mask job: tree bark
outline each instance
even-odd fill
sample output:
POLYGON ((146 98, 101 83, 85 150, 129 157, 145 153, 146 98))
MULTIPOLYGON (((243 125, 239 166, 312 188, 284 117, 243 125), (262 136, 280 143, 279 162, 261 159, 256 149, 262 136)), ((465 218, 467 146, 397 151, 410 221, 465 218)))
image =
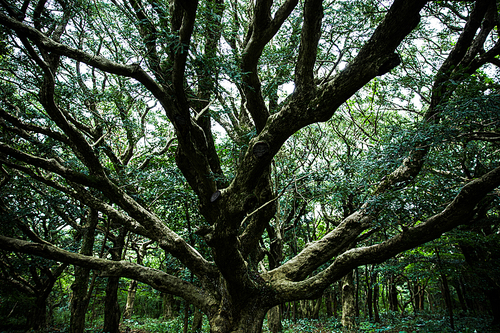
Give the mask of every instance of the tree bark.
POLYGON ((372 273, 368 270, 368 266, 365 266, 366 287, 366 292, 367 296, 366 301, 366 306, 368 314, 369 320, 372 321, 373 319, 373 310, 374 306, 373 301, 373 290, 371 281, 371 277, 372 273))
MULTIPOLYGON (((351 62, 332 79, 319 86, 314 85, 314 56, 320 36, 322 1, 310 0, 304 2, 304 25, 295 76, 297 91, 281 109, 271 115, 265 105, 257 66, 262 52, 299 2, 287 0, 275 11, 271 1, 255 1, 254 13, 240 59, 245 107, 252 117, 255 125, 255 137, 251 140, 230 184, 214 180, 220 170, 208 123, 191 116, 192 110, 186 90, 186 63, 190 55, 189 46, 197 15, 197 1, 173 1, 172 6, 177 14, 172 23, 172 35, 178 36, 169 58, 173 64, 168 69, 169 79, 161 78, 156 51, 156 33, 141 33, 147 50, 146 61, 152 67, 145 70, 138 64, 122 64, 62 43, 60 37, 52 38, 29 24, 30 20, 20 21, 6 10, 0 13, 0 23, 17 34, 34 56, 34 62, 43 70, 43 84, 40 90, 40 103, 57 127, 57 131, 36 127, 38 131, 71 148, 82 167, 83 172, 54 158, 35 156, 3 142, 0 146, 6 165, 64 193, 118 221, 123 227, 157 241, 161 249, 175 257, 200 280, 200 287, 160 271, 124 261, 116 262, 71 253, 42 242, 32 243, 0 236, 0 248, 35 254, 102 271, 107 276, 125 276, 149 284, 155 288, 181 297, 208 314, 212 332, 259 332, 266 312, 282 302, 316 298, 332 283, 362 264, 380 262, 410 248, 438 237, 443 233, 470 219, 479 200, 500 183, 499 168, 466 184, 455 198, 443 211, 381 243, 344 251, 361 233, 371 227, 377 212, 370 209, 370 199, 358 210, 346 217, 337 228, 306 247, 297 255, 281 266, 260 274, 248 260, 274 213, 273 204, 275 197, 268 178, 272 161, 290 136, 312 123, 330 119, 338 108, 369 81, 388 72, 400 63, 399 56, 395 53, 402 40, 419 24, 419 13, 427 1, 419 0, 394 0, 385 17, 351 62), (92 130, 80 130, 60 108, 55 97, 58 62, 62 56, 104 72, 136 79, 158 100, 174 127, 178 143, 176 161, 187 182, 198 197, 201 213, 210 226, 205 239, 212 252, 213 262, 204 258, 195 248, 170 229, 164 221, 126 192, 99 159, 101 137, 91 141, 92 130), (318 274, 314 271, 334 258, 333 262, 318 274), (158 76, 158 83, 149 74, 151 70, 158 76)), ((470 46, 488 4, 484 1, 477 1, 479 19, 467 21, 467 35, 460 39, 439 74, 427 119, 432 119, 438 111, 437 107, 453 90, 445 91, 448 69, 469 68, 474 57, 467 63, 470 46)), ((377 195, 390 191, 397 185, 413 180, 422 167, 428 148, 418 147, 397 169, 382 180, 372 192, 377 195)), ((138 9, 137 18, 147 26, 151 25, 147 19, 141 19, 144 13, 138 9)), ((109 282, 111 300, 116 293, 109 282)), ((109 303, 109 313, 113 312, 114 301, 109 303)), ((118 170, 122 163, 114 163, 118 170)))
POLYGON ((70 311, 71 315, 70 320, 70 333, 80 333, 84 332, 85 328, 85 317, 90 299, 88 291, 88 286, 90 274, 90 269, 76 266, 74 267, 75 273, 75 279, 71 287, 72 291, 72 294, 70 306, 70 311))
POLYGON ((373 289, 373 302, 374 318, 374 322, 376 323, 380 323, 379 308, 379 286, 377 282, 377 275, 375 272, 372 276, 372 282, 374 286, 373 289))
POLYGON ((162 293, 162 318, 166 320, 170 320, 174 317, 173 310, 173 306, 174 296, 171 294, 166 293, 162 293))
POLYGON ((329 290, 324 294, 325 300, 326 310, 326 314, 328 318, 333 316, 333 309, 332 305, 333 299, 332 294, 333 294, 331 290, 329 290))
POLYGON ((455 330, 453 308, 450 290, 447 277, 444 273, 441 273, 440 276, 442 284, 442 287, 443 295, 449 318, 450 322, 450 326, 452 330, 455 330))
POLYGON ((134 308, 134 304, 135 300, 138 281, 134 280, 131 280, 129 284, 126 303, 124 312, 123 313, 123 319, 130 319, 132 316, 134 308))
POLYGON ((354 332, 356 325, 356 317, 355 298, 354 275, 353 271, 352 271, 342 278, 342 318, 341 322, 345 332, 354 332))
POLYGON ((435 248, 435 251, 437 259, 439 271, 440 276, 442 284, 442 292, 445 303, 447 310, 450 322, 451 330, 455 330, 453 310, 453 306, 451 296, 448 280, 444 271, 442 261, 439 252, 437 248, 435 248))
POLYGON ((104 312, 104 318, 103 331, 113 333, 119 333, 120 311, 118 303, 118 295, 117 295, 119 284, 120 277, 109 277, 106 286, 106 292, 104 304, 105 305, 104 312))
MULTIPOLYGON (((90 299, 91 291, 88 291, 90 274, 90 269, 77 266, 74 266, 75 278, 71 287, 72 293, 70 308, 71 317, 70 318, 70 333, 83 333, 85 329, 85 317, 90 299)), ((98 211, 91 209, 89 212, 85 225, 82 226, 81 233, 82 244, 80 253, 84 255, 92 255, 95 236, 95 231, 98 221, 98 211)))
MULTIPOLYGON (((119 333, 119 326, 121 314, 118 302, 118 292, 120 277, 118 276, 108 277, 106 288, 103 330, 106 332, 119 333)), ((127 231, 125 228, 120 228, 116 236, 109 233, 110 239, 113 244, 113 248, 109 250, 113 261, 118 261, 121 259, 127 231)), ((108 228, 112 224, 112 220, 108 220, 108 228)))
POLYGON ((201 332, 203 321, 203 314, 199 309, 195 308, 194 309, 193 320, 191 330, 192 333, 196 333, 201 332))
POLYGON ((394 312, 398 311, 398 294, 395 277, 391 274, 389 279, 388 280, 388 292, 389 310, 394 311, 394 312))
POLYGON ((47 326, 47 302, 48 294, 46 295, 41 295, 36 297, 34 305, 29 312, 29 317, 28 324, 29 322, 29 327, 35 330, 45 330, 47 326))
POLYGON ((283 328, 282 324, 281 323, 281 318, 280 307, 279 305, 270 309, 267 314, 268 323, 268 327, 270 332, 275 333, 282 332, 283 328))

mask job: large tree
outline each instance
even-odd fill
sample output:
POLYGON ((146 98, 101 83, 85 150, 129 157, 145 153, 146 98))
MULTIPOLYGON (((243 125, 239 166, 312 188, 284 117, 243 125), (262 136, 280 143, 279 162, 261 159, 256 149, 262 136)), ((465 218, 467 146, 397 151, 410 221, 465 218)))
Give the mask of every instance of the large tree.
MULTIPOLYGON (((0 114, 2 127, 0 149, 4 186, 15 186, 16 180, 28 178, 59 192, 64 201, 75 200, 112 224, 153 241, 192 273, 190 281, 129 261, 113 261, 68 251, 37 237, 34 242, 0 235, 0 249, 31 254, 100 271, 103 276, 119 276, 141 281, 165 293, 178 295, 205 312, 213 332, 260 332, 266 311, 286 301, 317 298, 323 290, 359 265, 384 261, 396 254, 433 239, 474 217, 479 202, 500 185, 500 167, 492 161, 480 176, 456 182, 440 198, 444 201, 419 216, 409 216, 398 221, 399 231, 366 246, 355 246, 381 229, 388 214, 386 203, 403 195, 407 209, 418 206, 428 193, 415 185, 429 161, 435 161, 442 147, 436 148, 436 129, 446 121, 455 131, 442 136, 440 141, 460 148, 463 142, 480 141, 485 147, 498 141, 498 121, 479 117, 480 112, 450 120, 445 111, 460 109, 463 90, 477 81, 486 86, 492 83, 483 69, 487 64, 499 65, 498 10, 496 0, 435 2, 420 0, 371 1, 271 0, 241 1, 143 1, 139 0, 109 1, 1 1, 2 64, 0 114), (355 188, 348 180, 358 177, 348 166, 337 164, 346 179, 342 197, 328 193, 345 208, 334 227, 302 247, 296 242, 296 254, 283 263, 263 239, 284 236, 277 220, 279 198, 301 181, 293 172, 318 161, 294 152, 287 157, 282 153, 291 138, 306 139, 303 131, 312 128, 342 132, 338 140, 372 158, 370 179, 355 188), (373 129, 374 117, 357 122, 350 109, 354 94, 361 100, 376 90, 372 83, 386 78, 405 92, 391 91, 384 104, 387 109, 391 102, 398 116, 410 107, 394 106, 407 95, 418 94, 421 106, 404 120, 416 125, 413 140, 394 156, 394 149, 377 149, 347 137, 361 134, 373 139, 381 129, 373 129), (202 242, 183 237, 172 210, 187 211, 191 208, 172 204, 165 196, 175 197, 188 190, 196 196, 200 218, 196 222, 202 242), (356 126, 344 131, 342 126, 313 127, 332 120, 345 105, 356 126), (298 166, 288 168, 291 181, 283 185, 275 174, 280 160, 294 158, 298 166), (186 182, 161 188, 180 174, 186 182), (405 75, 393 76, 401 64, 405 75)), ((475 89, 476 103, 468 108, 483 110, 481 105, 498 106, 497 90, 475 89)), ((437 173, 453 176, 455 166, 472 162, 457 157, 457 161, 428 166, 437 173)), ((6 203, 12 209, 23 200, 10 196, 6 203)), ((314 150, 314 143, 295 147, 314 150)))

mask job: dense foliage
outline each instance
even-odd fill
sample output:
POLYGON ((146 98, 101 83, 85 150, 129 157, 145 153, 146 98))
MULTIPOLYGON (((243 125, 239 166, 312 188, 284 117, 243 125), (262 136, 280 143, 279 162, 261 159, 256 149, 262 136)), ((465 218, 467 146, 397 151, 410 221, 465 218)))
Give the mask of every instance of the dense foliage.
POLYGON ((0 318, 6 329, 27 327, 41 330, 50 327, 83 333, 85 327, 108 332, 130 329, 167 331, 260 332, 264 322, 270 331, 336 329, 367 331, 472 329, 487 330, 500 322, 499 251, 500 205, 500 30, 498 1, 351 0, 161 1, 18 0, 0 3, 0 318))

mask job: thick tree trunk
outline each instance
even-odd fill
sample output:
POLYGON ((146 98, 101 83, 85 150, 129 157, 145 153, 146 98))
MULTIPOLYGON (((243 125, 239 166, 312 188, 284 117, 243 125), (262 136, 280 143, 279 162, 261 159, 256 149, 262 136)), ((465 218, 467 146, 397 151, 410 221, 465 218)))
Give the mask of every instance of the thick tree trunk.
POLYGON ((262 301, 254 299, 245 303, 244 307, 232 306, 227 306, 231 304, 224 301, 218 312, 214 316, 209 317, 210 327, 210 333, 261 333, 264 318, 268 310, 262 307, 262 301))
POLYGON ((342 320, 341 320, 344 331, 349 332, 353 332, 356 326, 355 321, 356 317, 355 298, 354 277, 352 271, 342 278, 342 320))
POLYGON ((127 295, 127 299, 125 309, 123 315, 123 319, 130 319, 133 313, 134 308, 134 304, 136 296, 136 292, 138 283, 136 280, 131 280, 129 286, 127 295))

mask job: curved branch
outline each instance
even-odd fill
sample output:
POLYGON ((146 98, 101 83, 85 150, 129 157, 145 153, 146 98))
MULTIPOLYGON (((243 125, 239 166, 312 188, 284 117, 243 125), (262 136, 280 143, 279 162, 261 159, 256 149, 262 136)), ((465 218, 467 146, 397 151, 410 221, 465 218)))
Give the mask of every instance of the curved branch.
POLYGON ((255 124, 258 133, 263 129, 269 116, 269 112, 265 104, 262 94, 260 80, 258 74, 257 65, 264 48, 277 32, 283 23, 290 14, 297 4, 299 0, 287 0, 278 10, 275 15, 274 19, 271 19, 271 9, 272 1, 266 0, 261 0, 256 3, 254 15, 245 47, 243 51, 241 68, 243 75, 243 89, 246 101, 246 106, 255 124))
POLYGON ((215 299, 208 293, 190 283, 161 271, 126 261, 113 261, 84 255, 62 250, 55 246, 47 244, 34 243, 4 236, 0 236, 0 249, 34 255, 87 268, 101 271, 101 276, 114 276, 125 277, 143 282, 158 290, 184 298, 198 307, 208 312, 216 303, 215 299))
POLYGON ((248 189, 249 193, 256 186, 255 182, 270 164, 274 156, 289 137, 298 130, 312 123, 330 119, 338 108, 358 90, 376 76, 382 75, 399 64, 399 58, 394 52, 403 39, 416 27, 420 19, 419 13, 427 1, 421 0, 416 1, 402 0, 396 0, 383 21, 378 27, 370 39, 362 48, 352 63, 332 80, 319 88, 314 98, 302 98, 303 96, 294 95, 289 103, 284 106, 281 111, 270 116, 264 128, 258 136, 251 141, 239 170, 230 187, 241 189, 248 189), (253 153, 254 144, 266 142, 269 149, 265 154, 256 159, 253 153))
POLYGON ((468 223, 476 213, 475 207, 485 196, 500 185, 500 166, 482 176, 466 184, 456 196, 454 200, 442 211, 416 226, 408 229, 386 241, 372 246, 356 248, 350 250, 337 257, 333 264, 325 270, 310 278, 299 282, 284 281, 277 276, 262 276, 269 279, 271 284, 282 297, 280 301, 310 298, 316 296, 332 282, 338 280, 349 271, 358 266, 371 263, 380 263, 402 252, 439 237, 444 233, 462 224, 468 223))
POLYGON ((304 20, 301 37, 301 43, 299 49, 298 59, 295 71, 295 91, 299 94, 303 92, 306 93, 310 93, 314 92, 314 66, 316 62, 317 49, 319 40, 321 35, 321 26, 323 15, 323 11, 322 0, 310 0, 305 2, 304 7, 304 20))

